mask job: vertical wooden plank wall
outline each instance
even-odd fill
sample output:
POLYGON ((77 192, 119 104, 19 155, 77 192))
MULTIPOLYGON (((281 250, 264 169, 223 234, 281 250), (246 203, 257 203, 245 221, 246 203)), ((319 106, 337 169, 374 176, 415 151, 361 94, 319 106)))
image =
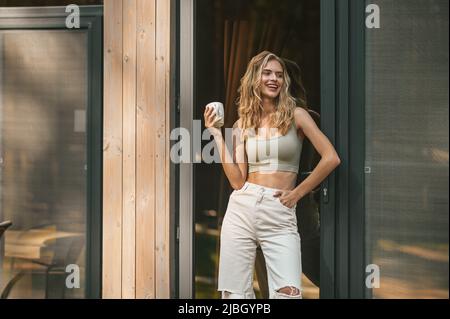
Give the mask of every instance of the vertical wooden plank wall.
POLYGON ((137 78, 137 150, 138 158, 137 169, 138 173, 137 180, 137 235, 140 239, 136 244, 137 257, 136 274, 141 279, 137 281, 136 294, 145 298, 155 298, 155 292, 155 194, 155 131, 156 120, 155 115, 159 112, 152 106, 156 105, 155 66, 156 29, 155 22, 155 0, 138 0, 138 40, 137 44, 139 72, 137 78))
POLYGON ((103 170, 103 222, 102 293, 103 297, 121 298, 122 276, 122 185, 122 148, 123 144, 122 137, 122 85, 123 81, 122 74, 122 0, 117 0, 105 1, 104 12, 104 114, 103 170))
POLYGON ((136 256, 135 252, 136 240, 136 150, 136 76, 137 72, 136 31, 137 24, 136 13, 136 0, 123 0, 123 43, 123 83, 122 87, 123 93, 123 182, 122 195, 123 193, 122 236, 122 298, 135 298, 136 277, 135 274, 136 256))
POLYGON ((104 32, 104 102, 104 137, 103 222, 103 298, 170 298, 170 262, 171 233, 170 196, 170 173, 169 142, 171 93, 171 0, 104 0, 105 25, 104 32))

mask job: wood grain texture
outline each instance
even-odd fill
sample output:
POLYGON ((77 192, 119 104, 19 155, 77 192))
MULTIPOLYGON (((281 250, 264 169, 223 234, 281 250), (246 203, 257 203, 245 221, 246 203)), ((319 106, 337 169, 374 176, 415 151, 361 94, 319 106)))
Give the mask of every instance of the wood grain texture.
POLYGON ((105 1, 104 12, 105 16, 104 59, 104 136, 103 155, 104 159, 103 190, 103 284, 102 290, 104 298, 121 298, 122 294, 122 180, 122 151, 123 147, 122 122, 122 0, 111 0, 105 1))
POLYGON ((123 58, 123 142, 124 155, 123 157, 123 223, 122 274, 122 298, 131 299, 135 298, 136 238, 136 133, 136 84, 137 62, 136 41, 137 21, 136 0, 124 0, 123 5, 123 45, 124 47, 123 58))
POLYGON ((103 296, 107 298, 170 298, 171 272, 174 255, 173 251, 170 205, 171 194, 170 149, 171 79, 171 41, 172 37, 171 0, 105 0, 105 104, 104 133, 105 137, 104 178, 104 237, 103 296))
POLYGON ((155 298, 155 227, 155 202, 156 198, 155 175, 155 140, 157 123, 156 118, 156 74, 155 70, 156 30, 155 20, 156 10, 154 0, 137 0, 138 12, 138 38, 137 47, 138 57, 137 90, 137 103, 138 107, 137 116, 137 223, 136 229, 137 233, 136 252, 137 250, 136 269, 137 282, 136 289, 136 298, 155 298))
POLYGON ((169 273, 170 265, 168 264, 169 258, 169 199, 167 191, 170 185, 169 172, 167 164, 170 160, 166 147, 169 138, 166 134, 166 128, 169 124, 169 118, 166 117, 166 109, 170 108, 169 97, 167 90, 169 83, 170 75, 168 62, 170 62, 170 53, 169 49, 170 43, 170 1, 164 0, 156 0, 156 16, 157 20, 156 37, 156 76, 158 80, 156 88, 156 107, 157 111, 156 118, 157 125, 156 140, 156 164, 155 176, 157 188, 156 205, 156 222, 158 226, 155 230, 156 232, 156 245, 155 250, 156 264, 156 298, 169 298, 169 273))

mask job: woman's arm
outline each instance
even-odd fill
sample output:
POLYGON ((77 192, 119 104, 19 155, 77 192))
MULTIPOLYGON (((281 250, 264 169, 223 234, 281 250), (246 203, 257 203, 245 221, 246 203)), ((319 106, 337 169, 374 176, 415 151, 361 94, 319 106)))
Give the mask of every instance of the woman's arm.
POLYGON ((309 139, 314 147, 320 155, 321 159, 317 165, 308 177, 293 190, 300 199, 316 188, 336 167, 340 165, 340 159, 335 149, 329 140, 320 130, 308 112, 302 108, 296 108, 295 115, 295 120, 298 128, 302 129, 305 137, 309 139))
POLYGON ((233 139, 233 156, 231 156, 224 140, 220 129, 213 127, 215 120, 215 114, 213 108, 207 108, 204 113, 205 121, 205 125, 213 136, 219 151, 221 162, 225 173, 233 189, 241 189, 247 179, 247 160, 245 152, 245 144, 241 137, 239 124, 239 120, 234 124, 232 133, 233 139))

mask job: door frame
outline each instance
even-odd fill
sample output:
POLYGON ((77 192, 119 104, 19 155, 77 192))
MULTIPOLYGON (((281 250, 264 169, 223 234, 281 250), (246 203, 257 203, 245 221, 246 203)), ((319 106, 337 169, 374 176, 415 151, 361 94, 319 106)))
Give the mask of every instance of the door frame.
MULTIPOLYGON (((179 201, 179 218, 177 230, 179 243, 178 270, 179 285, 178 290, 179 298, 186 299, 193 299, 195 295, 195 287, 194 282, 195 278, 194 253, 194 197, 193 190, 194 182, 193 161, 192 154, 189 154, 190 159, 190 163, 183 163, 179 165, 178 179, 179 183, 178 195, 179 201)), ((195 88, 195 20, 195 0, 178 0, 179 27, 176 29, 179 34, 179 99, 178 109, 180 127, 189 131, 190 135, 190 145, 194 145, 193 136, 193 128, 195 88), (183 29, 183 33, 178 31, 183 29)))
MULTIPOLYGON (((336 27, 336 4, 335 0, 321 0, 320 7, 320 24, 321 28, 320 33, 320 50, 321 104, 320 108, 321 130, 329 139, 332 144, 336 146, 336 99, 337 93, 336 82, 336 63, 337 46, 335 29, 336 27)), ((336 273, 336 265, 335 254, 336 246, 335 242, 336 238, 336 203, 336 172, 334 172, 321 183, 320 204, 320 291, 320 298, 330 299, 335 297, 336 273)), ((345 160, 337 148, 337 150, 343 163, 345 160)))
POLYGON ((372 298, 371 290, 365 286, 366 268, 366 251, 365 190, 365 150, 366 128, 365 123, 366 75, 365 71, 366 55, 365 21, 366 17, 366 1, 350 0, 348 12, 349 28, 349 53, 348 61, 352 61, 348 65, 349 75, 349 107, 346 125, 350 129, 345 137, 349 142, 348 153, 349 162, 348 171, 348 205, 349 219, 348 224, 349 244, 349 258, 348 275, 349 281, 348 298, 372 298))
MULTIPOLYGON (((103 6, 98 5, 94 6, 80 6, 80 28, 69 32, 87 32, 88 66, 88 77, 87 82, 88 90, 87 115, 87 141, 86 220, 86 281, 85 294, 86 298, 101 298, 102 277, 101 273, 102 265, 102 182, 103 106, 103 6)), ((65 23, 68 13, 65 12, 65 6, 56 7, 0 7, 0 29, 44 29, 67 30, 65 23)))
POLYGON ((365 126, 365 1, 357 0, 321 0, 321 120, 321 127, 335 147, 341 159, 341 165, 322 183, 321 204, 321 282, 320 294, 321 298, 361 298, 370 297, 370 292, 365 286, 365 208, 364 204, 365 126), (324 188, 328 188, 330 198, 326 199, 324 195, 324 188))
MULTIPOLYGON (((320 207, 321 211, 320 298, 363 298, 369 296, 364 286, 365 243, 364 194, 365 122, 365 1, 357 0, 320 0, 321 50, 320 54, 321 64, 321 128, 336 148, 342 163, 321 185, 320 207)), ((181 164, 179 174, 179 199, 179 298, 194 298, 194 237, 193 194, 194 177, 192 164, 181 164)), ((183 107, 179 108, 180 126, 192 131, 195 79, 195 0, 179 1, 179 23, 180 37, 179 41, 180 103, 183 107)))

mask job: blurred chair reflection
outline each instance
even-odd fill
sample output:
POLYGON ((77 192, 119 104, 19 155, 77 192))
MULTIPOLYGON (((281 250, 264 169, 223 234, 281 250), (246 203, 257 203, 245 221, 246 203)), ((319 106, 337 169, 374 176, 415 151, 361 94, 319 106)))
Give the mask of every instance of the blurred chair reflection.
POLYGON ((10 231, 5 237, 5 257, 11 257, 11 273, 14 274, 12 278, 5 287, 2 292, 0 298, 5 300, 10 295, 12 290, 25 275, 37 276, 44 275, 44 280, 45 298, 65 298, 66 287, 65 286, 65 280, 68 274, 66 272, 66 266, 70 264, 76 264, 84 247, 85 242, 83 234, 58 231, 54 226, 50 228, 35 228, 24 231, 10 231), (19 260, 23 267, 17 267, 19 260))
POLYGON ((5 221, 0 223, 0 238, 2 237, 4 233, 12 224, 12 222, 10 221, 5 221))

